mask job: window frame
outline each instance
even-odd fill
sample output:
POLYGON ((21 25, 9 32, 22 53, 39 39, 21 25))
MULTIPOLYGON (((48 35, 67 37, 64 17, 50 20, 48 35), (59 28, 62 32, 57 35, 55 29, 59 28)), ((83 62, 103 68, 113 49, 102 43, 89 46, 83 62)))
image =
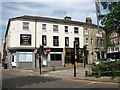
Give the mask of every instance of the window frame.
POLYGON ((21 62, 32 62, 33 60, 32 59, 33 58, 32 52, 19 52, 19 62, 21 63, 21 62), (31 55, 29 56, 29 55, 31 55), (31 56, 31 58, 30 57, 31 56), (29 57, 28 56, 29 56, 29 57), (29 58, 29 59, 28 59, 29 58))
POLYGON ((46 31, 46 27, 47 25, 46 24, 42 24, 42 31, 46 31))
POLYGON ((59 36, 53 36, 53 46, 59 46, 59 36), (55 39, 55 37, 56 37, 56 38, 55 39))
POLYGON ((42 44, 43 46, 47 46, 47 35, 42 35, 42 44), (45 37, 45 41, 44 42, 43 37, 45 37))
POLYGON ((53 32, 58 32, 58 25, 53 25, 53 32))
POLYGON ((78 44, 80 48, 80 38, 78 37, 74 37, 74 40, 77 41, 78 41, 78 44))
POLYGON ((65 37, 65 46, 69 46, 69 37, 65 37), (67 41, 68 39, 68 43, 67 45, 67 41))
POLYGON ((91 45, 93 45, 93 38, 91 38, 91 45))
POLYGON ((23 22, 23 30, 29 30, 29 22, 23 22))
POLYGON ((89 39, 87 37, 85 41, 86 41, 86 44, 89 44, 89 39))
POLYGON ((65 33, 68 33, 68 26, 64 26, 65 30, 65 33))
POLYGON ((74 33, 77 34, 79 33, 79 28, 78 27, 74 27, 74 33))
POLYGON ((62 54, 56 53, 54 54, 50 54, 50 61, 62 61, 62 54), (58 54, 60 58, 58 60, 58 54))

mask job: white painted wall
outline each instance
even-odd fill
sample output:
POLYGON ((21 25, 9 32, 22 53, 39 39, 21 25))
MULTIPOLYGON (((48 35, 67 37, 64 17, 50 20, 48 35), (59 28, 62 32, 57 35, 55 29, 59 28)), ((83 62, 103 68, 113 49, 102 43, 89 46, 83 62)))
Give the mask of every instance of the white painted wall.
MULTIPOLYGON (((67 25, 52 23, 41 22, 37 22, 37 30, 36 34, 37 32, 36 36, 37 34, 36 38, 37 46, 38 48, 41 43, 42 45, 42 35, 47 35, 47 46, 54 48, 64 48, 65 46, 65 37, 69 37, 69 47, 72 48, 73 48, 73 42, 75 37, 79 37, 80 43, 80 48, 83 48, 84 41, 83 32, 83 27, 77 26, 67 25), (59 36, 59 46, 57 47, 53 46, 53 36, 59 36), (53 25, 58 25, 58 27, 59 31, 57 32, 53 32, 53 25), (74 27, 79 27, 79 34, 74 34, 74 27), (47 26, 46 25, 47 29, 45 33, 45 31, 42 31, 42 24, 46 24, 47 26), (64 26, 68 26, 68 33, 65 33, 64 28, 64 26)), ((35 22, 31 21, 21 21, 17 20, 15 21, 11 21, 8 33, 7 44, 8 46, 13 47, 33 47, 34 49, 35 45, 35 22), (31 34, 32 40, 31 44, 33 45, 30 46, 21 46, 20 43, 20 34, 31 34), (22 29, 23 25, 23 22, 29 22, 29 30, 24 30, 22 29)))
POLYGON ((42 35, 47 35, 47 46, 52 47, 56 48, 55 47, 57 46, 53 46, 53 36, 59 36, 59 48, 64 48, 65 46, 65 37, 69 37, 69 47, 73 48, 73 42, 75 37, 79 37, 80 41, 80 48, 83 48, 83 42, 84 44, 83 37, 83 27, 76 26, 66 25, 59 24, 49 23, 38 22, 37 27, 37 38, 38 36, 37 41, 37 46, 38 48, 41 43, 42 45, 42 35), (58 32, 53 32, 53 25, 58 25, 58 32), (79 34, 74 34, 74 27, 79 27, 79 34), (42 31, 42 24, 46 24, 47 26, 46 31, 42 31), (65 33, 64 30, 64 26, 68 26, 68 33, 65 33))

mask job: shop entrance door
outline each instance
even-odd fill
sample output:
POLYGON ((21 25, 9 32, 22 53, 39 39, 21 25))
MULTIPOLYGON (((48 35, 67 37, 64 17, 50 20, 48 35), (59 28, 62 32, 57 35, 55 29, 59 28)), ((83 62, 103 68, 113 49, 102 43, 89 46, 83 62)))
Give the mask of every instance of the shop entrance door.
POLYGON ((16 67, 16 55, 12 55, 12 67, 16 67))

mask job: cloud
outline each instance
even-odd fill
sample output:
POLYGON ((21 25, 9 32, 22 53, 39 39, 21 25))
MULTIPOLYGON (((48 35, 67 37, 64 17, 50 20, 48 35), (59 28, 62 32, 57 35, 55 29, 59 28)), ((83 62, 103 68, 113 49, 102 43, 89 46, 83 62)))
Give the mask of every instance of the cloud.
MULTIPOLYGON (((94 2, 95 0, 66 0, 68 1, 64 0, 23 0, 25 1, 21 0, 2 0, 0 11, 2 17, 0 17, 0 22, 1 20, 0 25, 1 27, 0 34, 2 34, 0 38, 0 44, 1 42, 1 38, 3 38, 5 34, 7 26, 8 20, 11 18, 25 15, 40 16, 47 17, 58 18, 62 19, 66 16, 71 16, 72 18, 72 20, 78 21, 85 22, 86 17, 88 17, 88 16, 92 18, 94 24, 96 24, 96 17, 95 6, 94 2)), ((1 45, 0 47, 1 49, 1 45)))
POLYGON ((96 0, 83 0, 85 1, 81 0, 66 0, 68 1, 64 0, 59 0, 61 1, 57 0, 43 0, 45 1, 41 0, 23 0, 25 1, 21 0, 1 0, 4 2, 94 2, 96 0))
POLYGON ((47 1, 49 2, 44 2, 40 0, 42 2, 35 2, 39 0, 35 0, 33 3, 33 0, 29 0, 32 2, 27 2, 28 0, 23 1, 25 2, 17 2, 14 0, 9 0, 9 2, 6 1, 8 0, 4 0, 2 3, 2 23, 0 25, 2 24, 2 26, 4 30, 3 29, 3 33, 4 35, 6 30, 5 26, 7 26, 8 20, 10 18, 16 17, 24 15, 42 16, 44 17, 44 16, 56 18, 62 18, 62 19, 66 16, 71 16, 73 21, 74 20, 84 22, 86 17, 88 16, 92 17, 94 25, 95 23, 96 25, 96 18, 95 7, 94 2, 91 2, 94 0, 87 0, 87 2, 81 2, 77 0, 70 0, 69 2, 69 0, 65 2, 62 0, 60 2, 52 0, 53 1, 49 0, 52 2, 47 1), (12 1, 14 2, 11 2, 12 1))

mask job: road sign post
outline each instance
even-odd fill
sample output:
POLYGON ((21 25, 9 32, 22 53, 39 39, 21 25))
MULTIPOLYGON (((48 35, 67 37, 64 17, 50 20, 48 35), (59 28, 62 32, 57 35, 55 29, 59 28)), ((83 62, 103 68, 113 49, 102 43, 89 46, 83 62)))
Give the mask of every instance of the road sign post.
POLYGON ((40 75, 42 73, 41 66, 41 57, 43 46, 42 48, 41 44, 38 50, 39 58, 39 63, 40 75))
POLYGON ((86 54, 87 56, 87 49, 85 48, 87 48, 85 44, 84 47, 84 67, 85 69, 87 58, 86 54))
POLYGON ((39 53, 39 63, 40 75, 42 73, 41 68, 41 55, 39 53))
POLYGON ((36 57, 37 53, 37 49, 34 50, 35 60, 35 68, 36 66, 36 59, 37 55, 36 57))
POLYGON ((76 57, 75 58, 76 54, 76 41, 74 41, 74 77, 76 77, 76 67, 75 63, 76 57))

